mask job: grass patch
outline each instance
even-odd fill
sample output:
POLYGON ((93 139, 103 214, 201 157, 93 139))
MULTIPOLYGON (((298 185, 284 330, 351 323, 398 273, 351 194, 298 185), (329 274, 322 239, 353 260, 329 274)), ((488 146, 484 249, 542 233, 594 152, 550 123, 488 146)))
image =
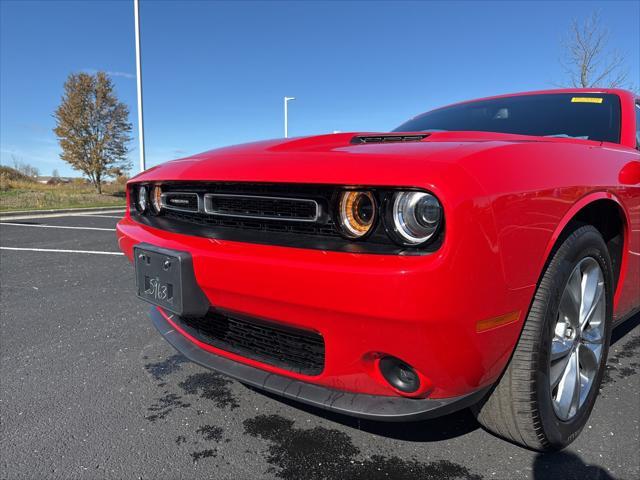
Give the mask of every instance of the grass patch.
POLYGON ((22 179, 12 179, 2 175, 0 179, 0 211, 52 209, 95 207, 120 207, 125 205, 125 186, 121 184, 115 184, 103 185, 103 194, 98 194, 93 186, 82 183, 48 185, 22 179))

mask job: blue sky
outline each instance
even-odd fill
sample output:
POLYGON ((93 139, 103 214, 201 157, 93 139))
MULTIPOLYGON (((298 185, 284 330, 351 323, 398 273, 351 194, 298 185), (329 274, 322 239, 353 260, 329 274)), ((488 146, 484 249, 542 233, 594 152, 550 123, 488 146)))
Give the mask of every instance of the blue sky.
MULTIPOLYGON (((583 18, 600 9, 603 23, 611 30, 610 46, 626 53, 632 82, 640 86, 640 1, 578 2, 424 2, 274 2, 161 1, 141 0, 141 11, 146 148, 148 166, 224 145, 282 136, 282 96, 296 96, 290 107, 290 136, 342 131, 388 131, 414 115, 436 106, 470 98, 531 89, 551 88, 565 77, 558 63, 561 42, 572 18, 583 18)), ((129 105, 135 135, 137 131, 133 1, 52 1, 42 2, 1 0, 0 9, 0 161, 11 166, 13 156, 38 167, 47 176, 56 168, 63 175, 76 174, 60 159, 52 114, 59 102, 65 77, 71 72, 104 70, 111 72, 120 98, 129 105)), ((130 144, 135 173, 137 169, 137 139, 130 144)))

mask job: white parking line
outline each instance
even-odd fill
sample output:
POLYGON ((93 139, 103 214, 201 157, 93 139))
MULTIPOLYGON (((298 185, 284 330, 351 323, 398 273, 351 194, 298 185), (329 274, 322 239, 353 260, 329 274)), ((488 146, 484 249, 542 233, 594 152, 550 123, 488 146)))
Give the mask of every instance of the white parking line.
POLYGON ((0 250, 25 251, 43 252, 66 253, 77 253, 88 254, 111 255, 124 255, 124 253, 120 252, 97 251, 77 250, 53 249, 28 248, 12 247, 6 247, 0 246, 0 250))
POLYGON ((101 215, 81 214, 75 214, 72 216, 79 217, 92 217, 107 218, 111 218, 122 219, 123 217, 124 216, 119 216, 101 215))
POLYGON ((0 222, 0 225, 17 226, 27 227, 50 228, 66 229, 83 230, 106 231, 114 231, 117 229, 111 228, 85 227, 68 226, 48 225, 37 225, 17 223, 4 222, 0 222))

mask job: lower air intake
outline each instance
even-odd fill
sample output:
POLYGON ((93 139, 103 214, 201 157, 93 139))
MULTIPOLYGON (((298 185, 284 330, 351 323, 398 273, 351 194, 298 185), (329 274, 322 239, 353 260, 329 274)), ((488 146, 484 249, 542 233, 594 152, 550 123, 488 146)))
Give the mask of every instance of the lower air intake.
POLYGON ((306 375, 318 375, 323 371, 325 349, 323 337, 315 332, 308 331, 227 313, 213 312, 202 318, 181 318, 177 321, 185 331, 200 341, 220 349, 287 370, 306 375))

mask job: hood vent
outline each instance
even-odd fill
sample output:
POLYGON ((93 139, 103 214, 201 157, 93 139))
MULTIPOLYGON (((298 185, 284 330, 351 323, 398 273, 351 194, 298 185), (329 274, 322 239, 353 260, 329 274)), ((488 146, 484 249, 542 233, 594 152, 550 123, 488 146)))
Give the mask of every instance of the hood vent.
POLYGON ((378 135, 354 136, 351 140, 350 144, 358 144, 381 143, 396 143, 420 141, 429 136, 429 134, 403 135, 399 135, 378 135))

